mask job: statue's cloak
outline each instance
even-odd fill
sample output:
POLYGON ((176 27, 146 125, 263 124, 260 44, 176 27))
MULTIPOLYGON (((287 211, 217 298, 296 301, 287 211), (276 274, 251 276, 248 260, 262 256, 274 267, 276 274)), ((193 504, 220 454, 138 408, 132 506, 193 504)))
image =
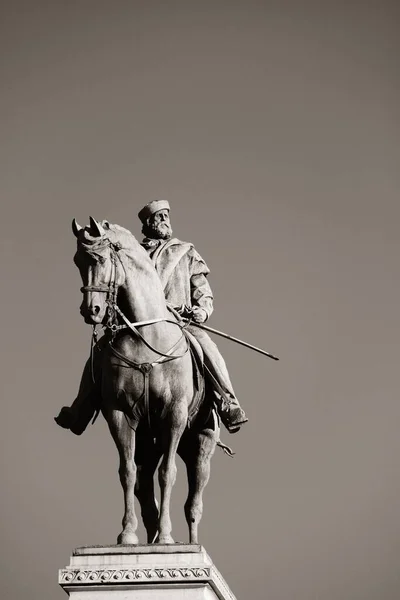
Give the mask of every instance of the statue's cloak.
POLYGON ((153 245, 151 240, 143 240, 143 246, 148 252, 158 273, 162 283, 166 299, 172 306, 179 307, 184 304, 189 307, 198 306, 204 309, 209 317, 213 310, 213 295, 207 277, 210 271, 207 265, 191 243, 185 242, 176 238, 172 238, 153 245))

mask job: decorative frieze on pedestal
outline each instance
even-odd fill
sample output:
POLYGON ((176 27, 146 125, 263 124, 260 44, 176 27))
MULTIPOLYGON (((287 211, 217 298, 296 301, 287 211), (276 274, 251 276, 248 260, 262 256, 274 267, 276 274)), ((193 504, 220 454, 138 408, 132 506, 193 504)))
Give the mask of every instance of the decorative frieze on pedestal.
POLYGON ((237 600, 202 546, 178 544, 165 545, 151 544, 153 545, 132 546, 84 547, 75 549, 68 567, 59 571, 59 583, 73 600, 237 600))

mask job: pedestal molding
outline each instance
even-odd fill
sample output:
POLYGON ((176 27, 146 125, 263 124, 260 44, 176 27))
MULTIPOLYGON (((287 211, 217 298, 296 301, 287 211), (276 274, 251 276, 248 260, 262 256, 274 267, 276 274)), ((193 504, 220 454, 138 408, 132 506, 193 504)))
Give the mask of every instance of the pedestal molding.
POLYGON ((175 549, 173 545, 161 547, 149 546, 113 547, 88 547, 76 549, 72 555, 70 565, 59 571, 59 583, 69 596, 81 600, 89 591, 88 598, 108 599, 110 594, 123 592, 123 598, 135 600, 139 590, 158 590, 160 595, 150 597, 174 598, 164 592, 185 588, 193 594, 197 588, 208 588, 210 594, 219 600, 236 600, 224 579, 203 547, 194 545, 187 548, 186 553, 183 545, 175 549))
POLYGON ((143 584, 146 580, 150 582, 171 580, 176 581, 184 581, 192 579, 202 579, 206 581, 210 579, 211 571, 209 568, 182 568, 182 566, 178 566, 171 568, 146 568, 112 569, 108 568, 100 569, 62 569, 59 573, 59 583, 68 585, 77 584, 81 585, 86 584, 90 585, 97 584, 121 583, 139 581, 143 584))

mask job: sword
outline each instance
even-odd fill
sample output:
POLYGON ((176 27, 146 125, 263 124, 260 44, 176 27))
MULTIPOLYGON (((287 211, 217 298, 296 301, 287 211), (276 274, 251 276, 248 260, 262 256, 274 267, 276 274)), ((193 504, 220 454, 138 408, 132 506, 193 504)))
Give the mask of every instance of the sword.
MULTIPOLYGON (((272 359, 278 361, 279 358, 253 345, 246 342, 235 337, 205 325, 197 323, 191 320, 190 325, 218 335, 226 339, 228 339, 246 347, 251 349, 272 359)), ((189 321, 189 319, 185 319, 183 320, 189 321)))

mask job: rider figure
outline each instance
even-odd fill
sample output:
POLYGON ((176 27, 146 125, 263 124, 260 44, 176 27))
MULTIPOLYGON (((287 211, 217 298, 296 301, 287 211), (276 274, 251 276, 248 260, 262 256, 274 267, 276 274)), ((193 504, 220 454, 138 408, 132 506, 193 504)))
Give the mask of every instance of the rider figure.
MULTIPOLYGON (((138 214, 143 226, 142 231, 144 237, 142 244, 150 256, 162 282, 167 303, 183 317, 189 317, 196 323, 204 323, 210 316, 213 310, 213 295, 207 279, 209 269, 192 244, 173 238, 169 213, 171 209, 167 200, 154 200, 146 205, 138 214)), ((222 422, 230 433, 234 433, 248 420, 234 393, 225 362, 216 345, 205 331, 195 326, 188 326, 190 333, 195 336, 202 347, 205 365, 208 372, 207 384, 211 384, 217 410, 222 422)), ((96 411, 100 390, 96 388, 92 380, 90 364, 88 360, 84 370, 78 395, 71 407, 64 407, 55 421, 61 426, 69 429, 78 435, 84 431, 96 411)), ((96 349, 97 356, 101 354, 104 342, 102 337, 96 349)))

